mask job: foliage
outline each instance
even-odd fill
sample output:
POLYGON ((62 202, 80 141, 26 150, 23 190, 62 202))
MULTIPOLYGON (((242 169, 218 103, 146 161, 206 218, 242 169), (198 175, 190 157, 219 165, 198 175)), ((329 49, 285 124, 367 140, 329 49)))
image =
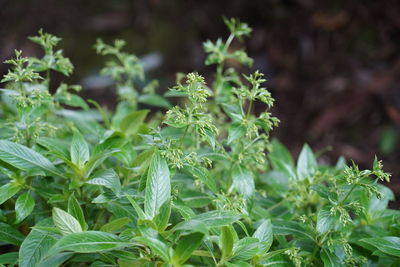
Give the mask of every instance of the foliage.
POLYGON ((2 80, 5 89, 1 89, 0 139, 0 243, 4 252, 0 257, 0 266, 140 266, 396 266, 400 263, 400 212, 386 208, 394 193, 377 181, 388 181, 390 176, 382 170, 382 163, 376 159, 371 170, 360 170, 354 163, 347 165, 342 157, 335 166, 322 165, 309 146, 304 146, 296 163, 285 147, 276 140, 270 141, 270 132, 280 121, 269 112, 274 103, 270 93, 263 85, 266 80, 259 71, 243 75, 229 66, 228 61, 235 60, 244 65, 251 65, 252 61, 244 50, 233 50, 231 44, 248 36, 252 29, 235 19, 224 19, 231 33, 226 41, 205 42, 206 64, 216 64, 215 78, 209 87, 201 75, 195 72, 177 75, 177 85, 162 97, 155 92, 157 82, 151 81, 142 89, 138 80, 145 81, 143 69, 137 56, 121 51, 125 43, 119 39, 110 46, 99 39, 95 47, 98 53, 109 58, 102 72, 114 79, 119 98, 115 112, 109 112, 93 101, 87 102, 77 95, 81 87, 61 83, 53 94, 49 84, 53 71, 69 76, 73 68, 61 50, 53 50, 61 39, 41 31, 32 40, 44 49, 44 58, 26 58, 17 50, 15 58, 5 62, 13 66, 2 80), (164 117, 149 113, 145 105, 168 109, 164 117), (172 107, 169 97, 181 97, 180 104, 172 107), (252 111, 255 103, 266 111, 256 114, 252 111))

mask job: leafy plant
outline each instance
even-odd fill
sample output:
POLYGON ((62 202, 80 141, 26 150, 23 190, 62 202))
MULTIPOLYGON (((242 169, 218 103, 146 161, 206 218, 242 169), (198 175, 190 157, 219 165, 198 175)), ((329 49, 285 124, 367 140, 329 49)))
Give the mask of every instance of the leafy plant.
POLYGON ((61 50, 54 50, 60 39, 42 31, 31 39, 45 50, 42 58, 24 58, 21 51, 15 51, 15 58, 7 61, 12 67, 2 80, 0 124, 0 243, 1 247, 0 266, 189 266, 398 266, 400 262, 400 212, 386 208, 394 193, 378 181, 389 181, 390 175, 382 170, 382 163, 375 159, 371 170, 360 170, 354 163, 347 165, 342 157, 335 166, 319 165, 317 156, 308 145, 304 146, 296 162, 285 147, 276 140, 271 140, 269 134, 280 121, 269 112, 275 101, 264 85, 265 79, 259 71, 243 75, 228 63, 233 60, 250 67, 252 60, 243 49, 234 50, 230 44, 241 41, 252 33, 248 25, 235 19, 224 19, 231 33, 228 38, 205 42, 206 64, 216 66, 215 78, 209 87, 201 75, 195 72, 177 75, 176 85, 162 96, 156 93, 157 81, 151 81, 142 88, 145 78, 143 69, 137 56, 121 51, 125 43, 119 39, 110 45, 98 40, 95 46, 97 52, 108 59, 101 73, 114 79, 119 101, 116 111, 107 111, 93 100, 85 101, 78 94, 80 86, 61 83, 53 93, 49 85, 53 71, 69 76, 74 68, 61 50), (163 117, 143 108, 150 106, 167 110, 163 117), (179 104, 173 107, 169 97, 179 97, 179 104), (252 111, 255 105, 265 110, 260 113, 252 111))

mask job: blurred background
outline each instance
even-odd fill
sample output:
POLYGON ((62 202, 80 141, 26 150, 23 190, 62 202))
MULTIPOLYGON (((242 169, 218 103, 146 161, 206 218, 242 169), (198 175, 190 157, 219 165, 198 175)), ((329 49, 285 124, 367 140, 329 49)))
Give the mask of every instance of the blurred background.
MULTIPOLYGON (((64 39, 60 45, 75 66, 74 74, 66 80, 70 83, 81 83, 84 87, 83 95, 95 99, 111 109, 115 103, 115 94, 107 79, 100 78, 97 74, 104 61, 92 48, 96 38, 101 37, 107 42, 117 38, 125 39, 128 43, 126 50, 139 56, 144 61, 148 79, 157 78, 160 82, 160 93, 174 84, 175 72, 199 71, 209 82, 215 68, 203 66, 205 55, 202 49, 202 42, 220 37, 226 38, 228 33, 221 16, 236 17, 248 23, 254 30, 251 38, 244 43, 255 63, 253 68, 265 73, 268 80, 267 85, 277 101, 272 113, 281 119, 281 126, 272 132, 296 155, 305 141, 322 154, 322 160, 328 163, 334 163, 339 155, 352 159, 364 167, 370 167, 375 155, 384 160, 385 169, 393 174, 391 187, 400 199, 400 159, 398 133, 400 121, 400 1, 392 0, 353 0, 331 1, 303 0, 231 0, 227 1, 207 0, 106 0, 52 0, 0 0, 0 61, 11 57, 15 48, 22 49, 25 55, 40 55, 38 47, 27 40, 27 36, 35 35, 39 27, 64 39)), ((7 65, 1 64, 0 69, 1 76, 7 71, 7 65)))

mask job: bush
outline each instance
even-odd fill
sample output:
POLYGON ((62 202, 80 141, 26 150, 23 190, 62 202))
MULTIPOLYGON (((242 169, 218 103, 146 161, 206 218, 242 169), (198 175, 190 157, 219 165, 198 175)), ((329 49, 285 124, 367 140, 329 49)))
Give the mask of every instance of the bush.
POLYGON ((227 61, 251 67, 252 60, 244 50, 234 50, 230 45, 250 35, 251 28, 235 19, 224 19, 231 33, 226 40, 208 41, 204 43, 207 65, 216 65, 216 74, 209 87, 199 73, 178 74, 175 86, 163 96, 156 93, 157 81, 145 82, 143 67, 136 56, 122 51, 125 42, 118 40, 111 45, 98 40, 95 46, 98 53, 109 58, 101 73, 114 79, 119 99, 115 112, 108 111, 92 100, 86 101, 79 96, 80 86, 61 83, 53 94, 49 87, 52 74, 58 72, 68 76, 74 67, 56 46, 61 39, 43 32, 29 39, 43 47, 43 58, 23 57, 21 51, 15 51, 15 58, 5 62, 12 67, 2 80, 6 89, 1 89, 0 138, 0 198, 1 210, 0 237, 3 253, 0 257, 0 266, 22 266, 228 266, 400 266, 400 215, 398 211, 387 209, 388 202, 393 199, 393 193, 377 181, 388 181, 390 175, 384 172, 380 161, 375 160, 371 170, 361 170, 353 163, 347 165, 342 157, 335 166, 321 165, 309 146, 304 146, 296 163, 285 147, 276 140, 270 141, 269 134, 279 121, 268 111, 275 103, 269 91, 263 87, 265 80, 262 73, 241 74, 227 61), (254 115, 253 104, 264 107, 265 111, 254 115), (180 98, 180 105, 171 106, 171 97, 180 98), (152 112, 143 107, 154 107, 152 112), (163 116, 161 109, 169 110, 163 116))

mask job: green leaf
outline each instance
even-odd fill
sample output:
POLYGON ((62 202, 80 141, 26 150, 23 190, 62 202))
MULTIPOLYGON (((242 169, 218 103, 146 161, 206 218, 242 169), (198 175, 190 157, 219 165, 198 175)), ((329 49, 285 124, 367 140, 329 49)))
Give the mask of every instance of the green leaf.
POLYGON ((82 208, 81 207, 78 201, 72 193, 68 201, 68 213, 75 217, 78 221, 80 223, 81 227, 83 230, 87 230, 88 226, 85 220, 85 219, 82 208))
POLYGON ((135 241, 150 247, 151 251, 160 257, 166 262, 170 262, 170 248, 164 243, 158 239, 151 237, 144 236, 142 237, 137 237, 133 239, 135 241))
POLYGON ((82 169, 85 164, 89 159, 90 157, 90 153, 88 144, 82 135, 77 131, 75 131, 72 140, 70 149, 70 153, 71 161, 82 169))
POLYGON ((131 244, 124 241, 116 235, 99 231, 85 231, 87 232, 72 233, 65 236, 61 239, 54 245, 52 249, 54 252, 63 251, 72 251, 80 253, 92 253, 104 251, 131 246, 131 244))
POLYGON ((24 171, 29 172, 36 169, 39 169, 56 176, 66 178, 66 176, 58 171, 58 169, 46 158, 40 154, 33 150, 25 146, 5 140, 0 140, 0 160, 1 160, 19 169, 24 171))
POLYGON ((253 175, 251 172, 242 166, 238 165, 234 165, 233 169, 232 170, 232 179, 233 187, 239 192, 246 197, 250 197, 253 195, 255 188, 254 180, 253 175))
POLYGON ((163 97, 159 95, 155 94, 147 94, 143 95, 140 95, 138 101, 145 104, 157 107, 160 107, 168 109, 172 107, 171 103, 163 97))
POLYGON ((187 164, 184 164, 184 168, 183 169, 188 172, 196 178, 200 179, 212 192, 217 193, 218 191, 215 180, 210 174, 208 170, 206 168, 199 166, 195 166, 187 164))
POLYGON ((233 256, 232 260, 248 260, 252 258, 256 255, 259 250, 259 240, 256 238, 250 237, 246 237, 235 243, 235 244, 233 252, 233 256))
POLYGON ((18 184, 11 182, 0 187, 0 205, 12 197, 21 190, 21 188, 18 184))
POLYGON ((225 259, 229 258, 232 255, 233 249, 234 244, 237 238, 237 234, 232 226, 223 226, 221 229, 221 233, 219 239, 222 254, 222 258, 225 259))
POLYGON ((246 127, 240 123, 239 122, 237 123, 232 123, 229 128, 228 133, 228 138, 227 143, 229 144, 238 139, 242 137, 246 134, 246 127))
POLYGON ((30 193, 24 193, 19 196, 16 201, 15 205, 16 219, 15 223, 17 224, 23 221, 26 217, 30 215, 34 208, 35 204, 35 202, 30 193))
POLYGON ((171 212, 171 201, 169 198, 167 201, 163 203, 163 204, 160 208, 158 213, 155 217, 153 221, 157 226, 158 231, 161 232, 167 227, 169 220, 171 212))
POLYGON ((297 174, 299 179, 302 180, 309 178, 314 174, 316 170, 318 165, 315 157, 314 154, 311 149, 306 143, 303 147, 302 151, 300 153, 297 163, 297 174))
POLYGON ((294 166, 294 161, 292 156, 286 147, 276 139, 273 139, 271 142, 271 150, 269 154, 269 156, 281 161, 282 161, 291 166, 294 166))
POLYGON ((122 132, 127 136, 131 135, 136 134, 139 128, 143 123, 149 111, 150 110, 138 110, 140 111, 135 111, 128 114, 124 117, 120 123, 119 127, 121 132, 122 132))
POLYGON ((335 254, 324 248, 320 250, 320 256, 324 265, 324 267, 336 267, 343 266, 342 262, 340 260, 335 254))
POLYGON ((197 220, 202 222, 209 227, 219 227, 227 225, 230 225, 236 221, 239 220, 240 216, 232 212, 227 211, 215 210, 213 211, 205 212, 200 214, 193 217, 192 220, 197 220))
POLYGON ((9 225, 4 223, 0 222, 0 242, 3 242, 7 244, 11 244, 19 246, 22 242, 24 240, 24 236, 18 231, 9 225))
POLYGON ((169 199, 171 194, 170 175, 168 166, 165 160, 160 156, 159 152, 155 152, 152 157, 149 168, 147 178, 145 193, 144 211, 150 218, 154 218, 159 212, 161 206, 169 199))
POLYGON ((340 223, 339 220, 340 219, 336 216, 331 215, 330 208, 328 207, 324 207, 318 212, 317 219, 317 224, 316 228, 319 233, 322 234, 323 234, 332 229, 335 225, 336 224, 340 223))
POLYGON ((199 247, 203 239, 204 235, 203 233, 197 233, 199 232, 195 233, 194 233, 181 237, 178 242, 173 255, 172 260, 173 263, 180 265, 184 263, 189 259, 193 252, 195 250, 199 247))
POLYGON ((7 252, 9 253, 5 253, 1 255, 0 256, 0 264, 11 264, 8 266, 14 266, 18 261, 18 252, 7 252))
POLYGON ((365 243, 373 246, 378 250, 384 253, 398 257, 400 257, 400 237, 392 236, 386 236, 388 237, 376 238, 368 238, 360 239, 361 243, 365 243))
POLYGON ((273 231, 271 222, 268 218, 267 220, 263 220, 263 221, 254 233, 253 236, 254 238, 258 238, 258 239, 261 243, 261 253, 267 253, 270 248, 272 244, 273 240, 273 231))
POLYGON ((69 235, 67 234, 82 232, 82 228, 80 224, 77 219, 68 213, 58 208, 53 208, 52 214, 54 224, 63 235, 69 235))
MULTIPOLYGON (((57 240, 57 238, 54 233, 41 230, 38 230, 34 228, 28 235, 23 242, 20 248, 19 253, 19 267, 36 267, 40 262, 46 255, 50 249, 57 240)), ((50 226, 49 220, 45 220, 40 222, 35 226, 50 226)))
POLYGON ((287 221, 280 219, 275 219, 277 220, 273 220, 273 233, 276 235, 292 235, 299 238, 303 238, 307 239, 314 240, 313 236, 309 233, 307 231, 300 223, 295 222, 291 221, 287 221))
POLYGON ((114 232, 119 230, 126 225, 131 222, 131 219, 126 217, 121 217, 123 218, 118 218, 111 221, 107 223, 100 228, 101 231, 106 232, 114 232))
POLYGON ((108 169, 104 170, 101 170, 96 172, 90 180, 85 183, 96 185, 100 185, 110 189, 118 196, 121 191, 121 186, 120 179, 118 175, 114 170, 115 169, 108 169))

